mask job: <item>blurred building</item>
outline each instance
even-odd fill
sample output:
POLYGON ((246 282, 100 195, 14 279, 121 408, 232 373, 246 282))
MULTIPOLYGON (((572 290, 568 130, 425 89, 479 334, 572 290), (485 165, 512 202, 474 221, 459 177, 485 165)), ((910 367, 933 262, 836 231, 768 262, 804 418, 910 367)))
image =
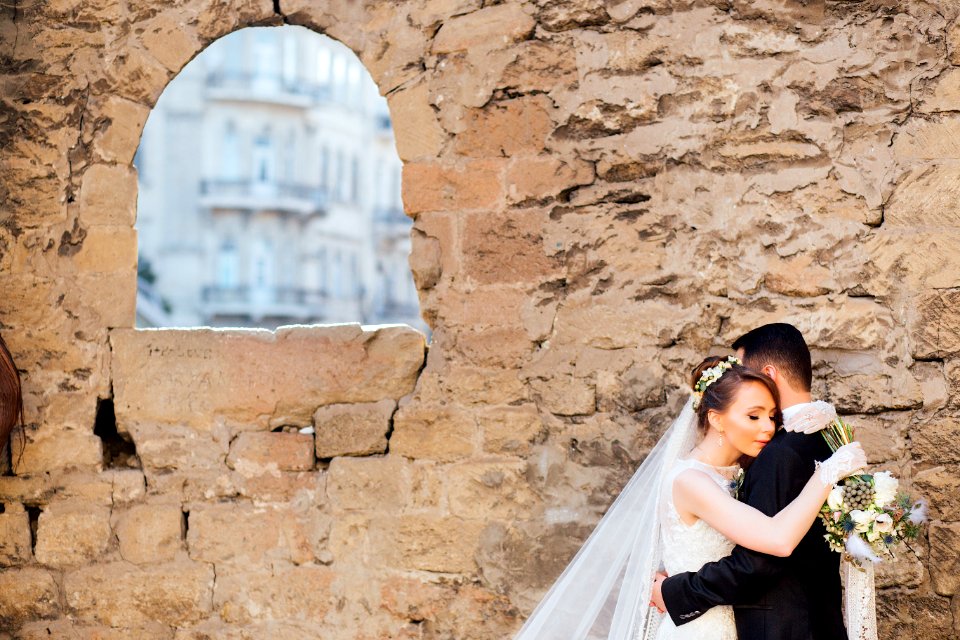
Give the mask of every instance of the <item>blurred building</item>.
POLYGON ((138 234, 141 258, 138 321, 141 326, 278 326, 284 324, 358 321, 368 324, 404 322, 425 330, 408 263, 411 222, 401 210, 400 168, 386 103, 356 56, 340 43, 300 27, 246 28, 213 43, 171 82, 148 119, 135 162, 139 172, 138 234))

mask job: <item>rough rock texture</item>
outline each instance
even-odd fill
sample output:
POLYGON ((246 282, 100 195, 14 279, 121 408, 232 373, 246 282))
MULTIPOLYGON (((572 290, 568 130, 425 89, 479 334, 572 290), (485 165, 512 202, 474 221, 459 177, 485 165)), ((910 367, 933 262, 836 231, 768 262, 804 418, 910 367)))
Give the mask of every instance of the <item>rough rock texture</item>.
POLYGON ((925 539, 879 575, 881 637, 946 638, 960 635, 960 448, 960 228, 960 23, 956 3, 938 0, 844 2, 596 0, 329 0, 82 0, 0 3, 0 325, 25 375, 27 430, 14 440, 15 474, 0 476, 0 638, 477 638, 509 638, 582 542, 686 397, 682 381, 691 364, 757 323, 781 318, 801 326, 814 350, 817 395, 834 401, 861 429, 873 465, 896 470, 907 485, 929 497, 935 522, 925 539), (405 328, 299 327, 276 331, 134 331, 136 174, 131 165, 144 122, 170 78, 208 43, 241 27, 301 24, 338 39, 357 53, 390 103, 404 174, 404 207, 414 220, 411 266, 432 335, 428 356, 417 332, 405 328), (135 451, 122 467, 109 467, 111 446, 94 433, 95 415, 113 400, 118 433, 135 451))

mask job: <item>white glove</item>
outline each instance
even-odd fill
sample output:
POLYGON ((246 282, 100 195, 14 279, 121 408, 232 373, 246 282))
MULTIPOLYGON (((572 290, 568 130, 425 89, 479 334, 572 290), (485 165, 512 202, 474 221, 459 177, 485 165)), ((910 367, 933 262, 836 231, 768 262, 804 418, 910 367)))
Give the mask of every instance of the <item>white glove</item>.
POLYGON ((798 432, 808 435, 819 432, 838 417, 836 409, 828 403, 821 401, 816 401, 806 404, 799 408, 783 425, 784 429, 791 432, 798 432))
POLYGON ((866 467, 867 462, 865 453, 859 442, 852 442, 841 447, 823 462, 817 462, 816 466, 820 481, 826 486, 833 485, 842 479, 855 474, 866 467))

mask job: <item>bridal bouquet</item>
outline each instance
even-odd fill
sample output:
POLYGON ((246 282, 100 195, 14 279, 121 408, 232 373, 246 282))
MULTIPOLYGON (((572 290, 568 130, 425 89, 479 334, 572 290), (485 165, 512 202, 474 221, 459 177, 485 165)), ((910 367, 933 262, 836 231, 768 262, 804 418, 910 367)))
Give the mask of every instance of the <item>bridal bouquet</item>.
MULTIPOLYGON (((918 538, 922 524, 927 520, 927 506, 924 500, 913 500, 908 495, 898 492, 900 482, 891 473, 884 471, 869 475, 850 476, 834 486, 820 512, 820 517, 827 531, 826 538, 832 550, 845 554, 858 565, 865 561, 876 562, 894 557, 894 549, 897 545, 918 538)), ((853 440, 853 430, 842 419, 837 418, 822 431, 823 436, 833 451, 853 440)))

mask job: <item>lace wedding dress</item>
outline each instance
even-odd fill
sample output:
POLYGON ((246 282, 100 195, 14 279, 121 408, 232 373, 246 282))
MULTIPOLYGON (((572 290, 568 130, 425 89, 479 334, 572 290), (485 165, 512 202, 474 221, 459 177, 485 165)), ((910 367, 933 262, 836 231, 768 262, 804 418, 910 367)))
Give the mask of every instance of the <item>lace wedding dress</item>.
MULTIPOLYGON (((732 493, 733 481, 740 466, 716 468, 691 458, 677 460, 664 479, 660 499, 661 544, 663 565, 669 576, 684 572, 696 572, 706 563, 716 561, 730 554, 735 544, 702 520, 698 520, 691 526, 683 522, 675 507, 673 499, 673 484, 678 475, 688 469, 695 469, 705 473, 725 490, 732 493)), ((657 640, 738 640, 732 607, 717 605, 696 619, 679 627, 675 626, 670 616, 664 616, 656 635, 657 640)))

